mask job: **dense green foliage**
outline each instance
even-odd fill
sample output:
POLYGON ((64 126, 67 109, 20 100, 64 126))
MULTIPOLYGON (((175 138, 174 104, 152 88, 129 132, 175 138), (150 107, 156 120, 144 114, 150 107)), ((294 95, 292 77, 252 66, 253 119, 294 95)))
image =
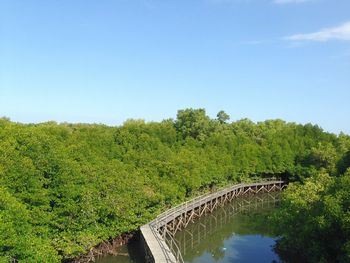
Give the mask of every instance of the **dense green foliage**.
POLYGON ((345 175, 338 177, 331 177, 327 173, 322 172, 306 180, 303 184, 295 183, 289 186, 289 189, 285 192, 281 208, 277 210, 272 219, 276 233, 284 236, 278 243, 277 249, 282 256, 286 254, 286 258, 299 258, 301 262, 350 262, 350 169, 345 175))
POLYGON ((281 176, 288 180, 303 180, 325 169, 330 175, 336 175, 339 170, 346 171, 350 138, 345 135, 338 136, 324 132, 318 126, 287 123, 281 120, 270 120, 258 123, 245 119, 229 123, 227 113, 219 112, 216 119, 210 119, 203 110, 186 109, 179 111, 176 120, 146 123, 141 120, 129 120, 119 127, 99 125, 57 123, 27 124, 14 123, 6 119, 0 119, 0 260, 6 262, 12 258, 24 262, 58 262, 63 259, 75 257, 102 241, 128 231, 134 230, 151 219, 163 209, 199 193, 216 187, 260 177, 281 176))
POLYGON ((311 150, 304 159, 304 170, 310 175, 306 178, 302 178, 297 182, 291 183, 283 194, 281 206, 274 214, 271 219, 276 234, 282 237, 277 244, 276 248, 286 262, 295 262, 290 258, 298 258, 298 262, 350 262, 350 149, 350 141, 348 136, 340 135, 337 141, 338 147, 334 148, 331 144, 320 144, 316 147, 312 147, 311 150))

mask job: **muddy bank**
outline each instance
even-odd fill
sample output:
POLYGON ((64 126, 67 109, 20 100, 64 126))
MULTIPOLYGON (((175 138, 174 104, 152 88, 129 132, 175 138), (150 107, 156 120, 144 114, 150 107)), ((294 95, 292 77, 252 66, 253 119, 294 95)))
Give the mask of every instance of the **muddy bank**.
POLYGON ((121 252, 118 252, 118 248, 124 245, 130 243, 128 242, 139 240, 140 236, 139 231, 133 231, 135 232, 125 233, 119 236, 106 241, 104 241, 94 247, 90 249, 90 251, 85 254, 73 259, 68 259, 61 261, 64 263, 82 263, 95 262, 96 259, 103 257, 107 255, 113 255, 115 256, 120 255, 121 252))

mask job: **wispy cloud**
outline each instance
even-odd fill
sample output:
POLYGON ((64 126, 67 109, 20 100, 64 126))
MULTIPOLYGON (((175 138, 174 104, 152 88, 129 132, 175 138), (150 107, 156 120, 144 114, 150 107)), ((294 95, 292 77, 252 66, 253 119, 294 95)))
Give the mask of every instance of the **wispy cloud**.
POLYGON ((311 1, 313 0, 273 0, 274 3, 279 4, 291 4, 302 3, 311 1))
POLYGON ((325 28, 320 30, 316 32, 303 34, 297 34, 285 37, 284 39, 286 40, 293 41, 315 41, 324 42, 332 40, 341 40, 350 41, 350 21, 347 22, 339 26, 331 28, 325 28))

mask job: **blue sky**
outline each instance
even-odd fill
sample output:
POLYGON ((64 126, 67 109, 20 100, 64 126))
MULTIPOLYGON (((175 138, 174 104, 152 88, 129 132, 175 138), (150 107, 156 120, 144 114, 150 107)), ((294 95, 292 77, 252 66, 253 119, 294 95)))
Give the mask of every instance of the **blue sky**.
POLYGON ((214 117, 219 110, 225 110, 233 120, 249 118, 255 121, 278 118, 299 123, 317 123, 326 130, 337 133, 343 131, 350 135, 350 0, 228 0, 100 0, 49 0, 0 0, 0 116, 6 116, 15 121, 28 122, 56 121, 105 123, 111 125, 122 124, 127 118, 141 118, 149 121, 175 117, 178 109, 189 108, 205 108, 210 116, 214 117))

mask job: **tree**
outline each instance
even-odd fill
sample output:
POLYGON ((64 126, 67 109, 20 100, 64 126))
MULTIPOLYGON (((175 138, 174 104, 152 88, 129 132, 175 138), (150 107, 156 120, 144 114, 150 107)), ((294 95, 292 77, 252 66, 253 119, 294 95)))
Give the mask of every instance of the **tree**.
POLYGON ((218 112, 217 115, 217 120, 222 124, 227 122, 230 118, 230 116, 222 110, 218 112))
POLYGON ((211 122, 210 118, 206 114, 205 109, 195 109, 189 108, 191 109, 179 110, 177 114, 177 118, 175 122, 175 126, 178 133, 181 134, 183 139, 190 137, 194 139, 204 139, 209 133, 211 126, 211 122))
POLYGON ((303 260, 297 260, 303 262, 349 262, 350 258, 350 252, 349 248, 350 240, 350 223, 349 219, 350 199, 350 171, 345 175, 338 177, 332 177, 323 171, 313 177, 306 180, 304 184, 290 184, 284 194, 281 206, 274 214, 271 222, 275 229, 275 234, 283 237, 278 242, 277 246, 278 250, 284 254, 292 252, 296 255, 301 256, 303 260))

